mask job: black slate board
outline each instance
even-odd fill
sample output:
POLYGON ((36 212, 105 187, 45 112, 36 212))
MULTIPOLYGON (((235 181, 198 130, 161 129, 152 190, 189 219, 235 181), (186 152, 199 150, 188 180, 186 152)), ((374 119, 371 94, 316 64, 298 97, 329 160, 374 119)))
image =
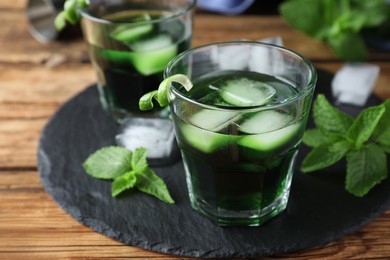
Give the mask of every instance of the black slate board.
MULTIPOLYGON (((145 194, 130 191, 116 199, 110 196, 111 182, 94 179, 86 175, 81 165, 89 154, 101 147, 114 144, 114 135, 118 126, 101 110, 96 87, 92 86, 70 100, 54 115, 45 128, 40 139, 38 154, 38 161, 41 180, 46 190, 63 209, 81 223, 100 233, 124 243, 159 252, 181 256, 196 257, 255 257, 285 253, 325 244, 357 230, 382 213, 390 207, 390 178, 374 188, 366 197, 359 199, 344 191, 344 175, 345 164, 341 163, 322 171, 308 175, 301 174, 298 170, 294 176, 289 203, 285 212, 260 227, 255 228, 219 227, 192 209, 189 203, 184 175, 183 166, 181 161, 169 167, 155 168, 156 172, 165 180, 177 204, 167 205, 145 194)), ((325 92, 330 99, 329 89, 332 75, 320 70, 317 92, 325 92)), ((352 106, 341 107, 349 113, 356 115, 362 109, 352 106)), ((307 147, 302 147, 297 164, 299 166, 303 157, 308 151, 307 147)), ((373 96, 367 104, 371 105, 379 103, 379 99, 373 96)))

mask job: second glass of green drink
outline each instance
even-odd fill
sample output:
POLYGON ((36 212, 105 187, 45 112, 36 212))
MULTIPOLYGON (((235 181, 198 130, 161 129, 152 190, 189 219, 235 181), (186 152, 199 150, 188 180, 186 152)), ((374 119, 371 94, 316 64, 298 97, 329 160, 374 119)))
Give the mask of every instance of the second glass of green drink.
POLYGON ((317 76, 315 69, 310 62, 298 54, 285 48, 254 42, 231 42, 212 44, 192 49, 177 56, 169 63, 165 71, 165 78, 178 74, 186 74, 194 85, 189 92, 182 85, 174 83, 169 88, 170 107, 175 127, 176 137, 182 154, 190 200, 193 208, 205 214, 221 225, 257 226, 284 210, 287 204, 296 156, 305 129, 317 76))
POLYGON ((175 155, 175 145, 172 122, 168 119, 169 113, 168 109, 162 109, 157 106, 153 111, 141 112, 138 107, 138 101, 141 96, 157 87, 163 76, 163 71, 168 62, 174 57, 190 47, 192 31, 193 10, 195 6, 195 0, 173 0, 169 1, 151 0, 118 0, 114 1, 92 1, 88 8, 81 10, 82 20, 82 27, 89 54, 97 76, 99 95, 103 107, 113 119, 120 123, 121 127, 116 138, 118 144, 133 149, 140 146, 148 148, 148 156, 152 164, 162 164, 169 163, 175 155))

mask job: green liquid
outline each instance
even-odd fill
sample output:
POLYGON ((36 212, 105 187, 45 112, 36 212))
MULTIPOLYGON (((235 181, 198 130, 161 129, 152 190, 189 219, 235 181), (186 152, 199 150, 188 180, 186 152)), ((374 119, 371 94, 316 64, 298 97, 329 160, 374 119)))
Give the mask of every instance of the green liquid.
MULTIPOLYGON (((179 115, 173 113, 177 137, 188 172, 187 181, 193 194, 192 200, 200 210, 212 215, 218 215, 212 210, 217 209, 221 211, 259 211, 266 210, 276 200, 289 190, 290 181, 293 164, 304 129, 305 122, 301 120, 306 116, 298 115, 299 111, 292 107, 287 111, 283 110, 274 110, 265 115, 275 115, 286 121, 285 125, 279 121, 274 124, 269 124, 267 132, 262 132, 262 126, 250 123, 257 120, 262 124, 267 125, 268 120, 261 119, 260 112, 231 112, 195 111, 192 106, 182 107, 179 115)), ((207 75, 195 82, 192 90, 186 94, 191 98, 207 104, 218 104, 225 107, 233 106, 223 99, 220 90, 228 81, 244 79, 267 84, 273 87, 276 91, 268 103, 282 103, 298 94, 296 89, 292 86, 273 77, 253 72, 233 71, 224 71, 207 75)), ((273 121, 276 117, 270 117, 273 121)))
MULTIPOLYGON (((101 88, 101 94, 104 107, 117 118, 122 118, 129 115, 145 113, 140 111, 138 107, 138 102, 141 96, 146 93, 156 89, 162 80, 162 72, 168 62, 179 53, 189 48, 191 39, 185 32, 184 24, 177 19, 148 23, 147 20, 156 20, 167 15, 167 12, 159 11, 147 11, 143 10, 119 11, 114 11, 100 15, 104 19, 120 22, 143 22, 140 24, 132 27, 125 24, 103 25, 94 32, 93 41, 89 40, 88 44, 88 48, 101 88)), ((158 104, 152 113, 158 113, 161 109, 158 104)))

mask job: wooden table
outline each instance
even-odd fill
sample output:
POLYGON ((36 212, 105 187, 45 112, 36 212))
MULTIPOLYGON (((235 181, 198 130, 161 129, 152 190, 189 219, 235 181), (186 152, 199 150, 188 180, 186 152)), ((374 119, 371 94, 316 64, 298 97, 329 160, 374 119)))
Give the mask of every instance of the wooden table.
MULTIPOLYGON (((59 208, 44 190, 39 179, 36 157, 38 139, 42 129, 51 115, 68 99, 96 80, 90 64, 86 62, 86 52, 81 38, 68 42, 56 42, 44 45, 34 40, 29 34, 24 12, 25 0, 0 1, 0 235, 0 259, 9 259, 22 258, 27 259, 86 258, 144 258, 165 259, 173 257, 121 244, 83 226, 59 208)), ((332 54, 328 47, 290 28, 283 20, 275 16, 248 16, 228 17, 213 15, 199 14, 196 18, 193 45, 196 46, 212 42, 245 38, 253 40, 278 35, 282 37, 286 47, 293 49, 310 59, 316 66, 334 72, 344 64, 332 54)), ((312 259, 316 258, 339 259, 390 259, 390 209, 381 216, 355 233, 323 246, 281 256, 287 259, 312 259)), ((369 62, 381 66, 381 73, 374 92, 382 98, 390 98, 390 53, 371 51, 369 62)))

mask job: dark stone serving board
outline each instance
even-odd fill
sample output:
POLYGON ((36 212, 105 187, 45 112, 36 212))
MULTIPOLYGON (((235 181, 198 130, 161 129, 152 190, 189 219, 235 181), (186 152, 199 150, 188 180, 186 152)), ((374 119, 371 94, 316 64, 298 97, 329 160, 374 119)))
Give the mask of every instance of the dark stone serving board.
MULTIPOLYGON (((103 111, 100 106, 96 87, 92 86, 70 100, 54 115, 45 128, 40 139, 38 154, 38 161, 41 180, 46 190, 57 203, 69 214, 83 224, 98 232, 127 244, 155 251, 179 256, 196 257, 257 257, 285 253, 325 244, 357 230, 378 216, 390 207, 390 182, 389 178, 376 187, 364 198, 357 198, 344 191, 345 163, 340 163, 327 169, 310 174, 303 174, 297 170, 293 180, 289 203, 285 212, 261 226, 256 228, 220 227, 191 209, 187 193, 182 161, 168 167, 153 168, 164 179, 176 203, 170 206, 150 196, 139 192, 129 191, 118 198, 111 198, 111 182, 92 178, 85 173, 81 163, 94 151, 104 146, 113 145, 117 126, 103 111)), ((319 80, 316 92, 325 92, 330 99, 330 82, 333 75, 324 71, 319 71, 319 80)), ((348 106, 343 106, 344 111, 356 115, 362 108, 348 106)), ((299 166, 308 149, 303 146, 297 164, 299 166)), ((379 99, 372 96, 367 104, 371 105, 379 103, 379 99)))

